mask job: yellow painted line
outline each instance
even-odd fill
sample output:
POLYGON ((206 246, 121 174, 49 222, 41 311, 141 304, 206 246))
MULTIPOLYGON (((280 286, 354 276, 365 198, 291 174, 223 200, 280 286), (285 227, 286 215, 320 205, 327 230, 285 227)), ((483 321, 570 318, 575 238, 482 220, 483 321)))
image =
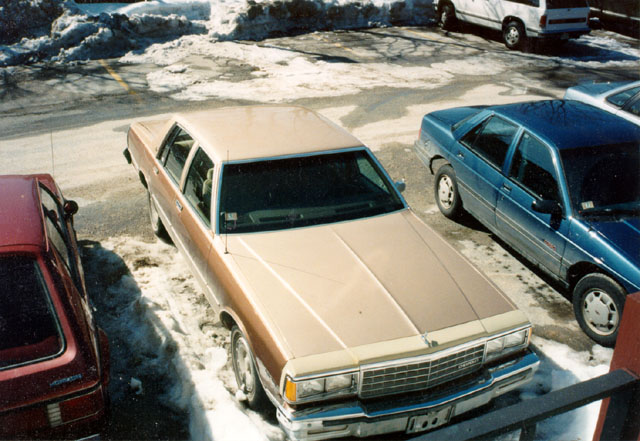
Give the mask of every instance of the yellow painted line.
POLYGON ((131 95, 136 96, 137 99, 140 99, 135 91, 121 78, 119 74, 112 69, 104 60, 100 59, 99 62, 104 69, 110 74, 112 78, 116 81, 131 95))
POLYGON ((336 47, 347 51, 355 55, 358 55, 354 50, 339 43, 330 41, 327 39, 323 37, 316 34, 312 34, 312 38, 313 37, 326 43, 328 43, 336 47))
POLYGON ((436 38, 431 37, 429 34, 423 33, 409 29, 405 29, 406 32, 413 34, 422 38, 424 38, 433 41, 442 42, 443 40, 436 38))

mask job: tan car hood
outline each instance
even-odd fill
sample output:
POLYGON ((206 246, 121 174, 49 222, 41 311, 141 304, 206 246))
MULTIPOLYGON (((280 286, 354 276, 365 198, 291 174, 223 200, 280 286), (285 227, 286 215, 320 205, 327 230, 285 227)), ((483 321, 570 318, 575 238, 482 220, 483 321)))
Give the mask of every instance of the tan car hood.
POLYGON ((307 228, 256 234, 234 235, 228 237, 229 250, 242 276, 252 288, 255 303, 283 340, 293 358, 323 353, 422 334, 498 315, 515 309, 511 302, 462 256, 407 209, 392 214, 361 220, 307 228))

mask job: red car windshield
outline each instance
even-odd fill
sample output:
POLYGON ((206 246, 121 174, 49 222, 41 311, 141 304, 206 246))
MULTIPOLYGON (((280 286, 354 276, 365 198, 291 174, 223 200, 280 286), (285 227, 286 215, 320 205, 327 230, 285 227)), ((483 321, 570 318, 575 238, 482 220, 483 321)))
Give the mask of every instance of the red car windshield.
POLYGON ((53 356, 62 351, 63 341, 57 319, 41 272, 35 260, 21 256, 0 257, 0 337, 0 370, 53 356))

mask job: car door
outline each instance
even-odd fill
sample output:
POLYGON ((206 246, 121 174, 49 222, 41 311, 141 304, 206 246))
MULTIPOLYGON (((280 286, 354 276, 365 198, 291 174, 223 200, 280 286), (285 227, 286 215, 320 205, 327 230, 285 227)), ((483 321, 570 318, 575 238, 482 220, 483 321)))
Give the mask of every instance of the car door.
POLYGON ((465 209, 490 228, 495 226, 495 209, 499 186, 503 184, 503 177, 502 170, 507 153, 519 129, 516 125, 496 115, 491 115, 466 133, 453 148, 455 161, 454 165, 459 189, 465 209))
POLYGON ((566 203, 563 199, 559 179, 559 163, 548 146, 528 132, 524 132, 520 138, 510 161, 507 176, 500 187, 496 210, 496 226, 501 236, 525 256, 554 274, 558 274, 566 243, 566 239, 569 229, 569 221, 564 214, 566 203))
POLYGON ((183 172, 187 159, 195 142, 192 136, 177 124, 171 131, 164 144, 159 150, 157 158, 159 166, 154 168, 155 178, 149 183, 152 196, 164 225, 172 238, 176 238, 175 222, 178 221, 178 214, 183 208, 183 203, 179 198, 183 172))
POLYGON ((176 232, 186 253, 187 260, 203 288, 210 298, 212 305, 220 304, 215 287, 217 283, 213 277, 213 273, 209 271, 207 262, 214 237, 212 229, 213 195, 216 189, 215 168, 213 161, 202 148, 196 147, 194 153, 188 162, 184 185, 180 200, 183 208, 178 211, 178 221, 176 225, 176 232))

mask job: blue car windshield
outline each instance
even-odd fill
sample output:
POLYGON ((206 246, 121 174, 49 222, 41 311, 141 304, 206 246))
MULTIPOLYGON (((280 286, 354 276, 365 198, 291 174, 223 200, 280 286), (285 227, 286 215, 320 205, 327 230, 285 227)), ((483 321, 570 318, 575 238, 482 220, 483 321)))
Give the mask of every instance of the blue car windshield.
POLYGON ((560 151, 565 173, 570 198, 574 213, 583 216, 611 215, 634 216, 640 216, 640 144, 636 143, 598 146, 565 150, 560 151))
POLYGON ((286 229, 342 221, 383 214, 404 208, 403 202, 385 175, 366 150, 357 150, 347 152, 319 154, 290 158, 226 164, 223 169, 220 203, 219 232, 231 234, 286 229))

